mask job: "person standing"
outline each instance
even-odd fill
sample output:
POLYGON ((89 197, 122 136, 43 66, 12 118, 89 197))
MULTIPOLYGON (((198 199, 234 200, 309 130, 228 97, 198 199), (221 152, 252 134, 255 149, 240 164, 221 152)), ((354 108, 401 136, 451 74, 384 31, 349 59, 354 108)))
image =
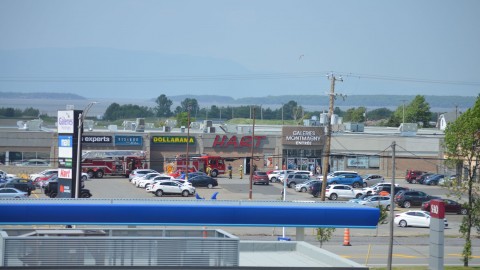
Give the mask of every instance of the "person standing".
POLYGON ((232 170, 233 168, 231 164, 229 162, 228 168, 227 166, 229 177, 229 179, 232 179, 232 170))
POLYGON ((211 167, 209 164, 206 170, 207 175, 210 177, 211 177, 211 167))
POLYGON ((240 165, 239 169, 240 179, 243 179, 243 165, 240 165))

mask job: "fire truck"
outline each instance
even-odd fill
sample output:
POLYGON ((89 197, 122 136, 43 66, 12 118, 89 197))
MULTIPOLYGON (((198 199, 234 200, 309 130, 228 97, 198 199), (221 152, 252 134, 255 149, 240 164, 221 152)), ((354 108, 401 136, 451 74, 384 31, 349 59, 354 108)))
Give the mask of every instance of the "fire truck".
POLYGON ((82 154, 82 171, 88 174, 90 178, 102 178, 105 176, 121 176, 128 177, 131 171, 140 168, 147 168, 146 157, 144 151, 124 150, 95 150, 91 151, 87 151, 82 154))
MULTIPOLYGON (((206 172, 209 165, 211 169, 211 176, 216 177, 220 174, 225 174, 226 170, 225 159, 219 156, 201 155, 192 155, 188 157, 190 158, 189 168, 188 172, 194 172, 199 171, 206 172)), ((184 154, 173 159, 167 160, 167 164, 165 170, 168 174, 177 173, 180 171, 186 171, 186 157, 184 154)))

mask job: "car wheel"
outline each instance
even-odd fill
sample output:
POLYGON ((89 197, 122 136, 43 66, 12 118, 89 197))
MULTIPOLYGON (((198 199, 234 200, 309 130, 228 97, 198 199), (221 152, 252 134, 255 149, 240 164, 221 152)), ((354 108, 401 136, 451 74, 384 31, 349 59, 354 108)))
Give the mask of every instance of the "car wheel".
POLYGON ((212 189, 213 188, 213 184, 208 184, 207 187, 208 189, 212 189))
POLYGON ((408 201, 404 201, 403 206, 405 208, 410 208, 411 207, 411 203, 408 201))
POLYGON ((414 181, 413 179, 411 183, 413 184, 417 184, 417 182, 414 178, 414 181))
POLYGON ((85 175, 84 175, 80 178, 84 181, 86 181, 88 177, 85 175))
POLYGON ((105 173, 101 170, 98 170, 95 174, 96 178, 103 178, 104 174, 105 173))
POLYGON ((271 182, 276 182, 277 180, 277 178, 276 177, 272 177, 271 180, 271 182))
POLYGON ((188 197, 190 195, 189 191, 185 190, 183 191, 182 192, 182 196, 184 197, 188 197))
POLYGON ((95 175, 94 171, 90 170, 87 172, 87 173, 89 177, 90 178, 94 178, 95 176, 95 175))
POLYGON ((390 209, 390 205, 388 205, 385 207, 388 212, 390 209))
POLYGON ((367 187, 367 183, 365 181, 363 184, 363 187, 367 187))
POLYGON ((355 198, 357 198, 357 199, 363 195, 360 193, 356 195, 355 198))
POLYGON ((302 187, 300 191, 302 192, 306 192, 308 190, 304 187, 302 187))
POLYGON ((267 185, 269 185, 269 182, 264 183, 267 185))
POLYGON ((461 209, 460 214, 465 215, 467 214, 467 209, 461 209))
POLYGON ((332 200, 337 200, 338 197, 337 194, 334 193, 330 195, 329 199, 332 200))
POLYGON ((291 182, 289 185, 290 188, 295 188, 296 184, 295 182, 291 182))
POLYGON ((50 198, 56 198, 57 197, 57 193, 56 192, 52 192, 51 194, 50 192, 50 198))
POLYGON ((218 171, 214 170, 212 170, 210 174, 211 174, 211 177, 217 177, 218 173, 218 171))
POLYGON ((399 226, 402 227, 407 227, 407 222, 405 220, 401 220, 399 223, 399 226))
POLYGON ((156 196, 161 197, 163 195, 163 191, 159 189, 159 191, 158 189, 155 193, 156 196))
POLYGON ((83 198, 90 198, 90 194, 89 194, 85 192, 83 193, 82 193, 80 197, 83 198))
POLYGON ((360 187, 360 183, 356 182, 354 182, 352 186, 354 187, 352 188, 359 188, 360 187))

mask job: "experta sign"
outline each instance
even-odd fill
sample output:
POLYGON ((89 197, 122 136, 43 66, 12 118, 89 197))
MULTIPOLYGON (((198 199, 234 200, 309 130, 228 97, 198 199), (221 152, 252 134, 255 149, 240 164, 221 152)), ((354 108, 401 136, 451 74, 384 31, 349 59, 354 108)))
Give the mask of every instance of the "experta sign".
POLYGON ((254 139, 252 139, 252 136, 244 136, 240 138, 240 141, 237 136, 234 135, 229 138, 226 134, 222 136, 218 135, 217 134, 212 145, 212 147, 226 147, 233 146, 234 148, 251 147, 253 142, 255 147, 259 147, 261 145, 262 141, 266 139, 266 136, 254 136, 254 139))
POLYGON ((90 135, 86 136, 83 136, 81 137, 82 143, 99 144, 99 143, 104 144, 112 144, 113 140, 113 137, 111 136, 95 136, 90 135))
POLYGON ((192 137, 184 136, 153 136, 152 139, 152 143, 155 144, 187 144, 187 140, 189 144, 194 144, 195 142, 195 137, 191 136, 192 137))
POLYGON ((285 127, 285 125, 282 129, 282 145, 300 145, 319 146, 323 145, 324 130, 320 127, 313 127, 289 126, 285 127))

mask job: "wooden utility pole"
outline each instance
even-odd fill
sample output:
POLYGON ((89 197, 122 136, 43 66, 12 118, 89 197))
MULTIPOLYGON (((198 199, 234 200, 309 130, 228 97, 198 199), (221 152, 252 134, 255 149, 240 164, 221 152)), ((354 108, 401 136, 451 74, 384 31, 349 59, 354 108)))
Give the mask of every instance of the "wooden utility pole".
POLYGON ((334 109, 335 87, 335 81, 343 81, 341 77, 337 78, 333 73, 327 76, 331 82, 329 100, 329 107, 327 129, 324 156, 322 172, 323 180, 322 178, 321 199, 323 201, 325 201, 325 191, 327 183, 327 177, 328 173, 330 152, 331 144, 331 129, 332 129, 331 125, 332 117, 334 109))
POLYGON ((396 168, 395 159, 396 152, 395 146, 396 148, 396 143, 397 142, 393 141, 391 146, 392 150, 392 177, 390 195, 390 206, 389 227, 390 231, 389 240, 389 248, 387 262, 387 269, 390 270, 392 269, 393 244, 394 218, 394 196, 392 196, 396 193, 394 192, 395 188, 395 173, 396 175, 395 166, 396 168))

